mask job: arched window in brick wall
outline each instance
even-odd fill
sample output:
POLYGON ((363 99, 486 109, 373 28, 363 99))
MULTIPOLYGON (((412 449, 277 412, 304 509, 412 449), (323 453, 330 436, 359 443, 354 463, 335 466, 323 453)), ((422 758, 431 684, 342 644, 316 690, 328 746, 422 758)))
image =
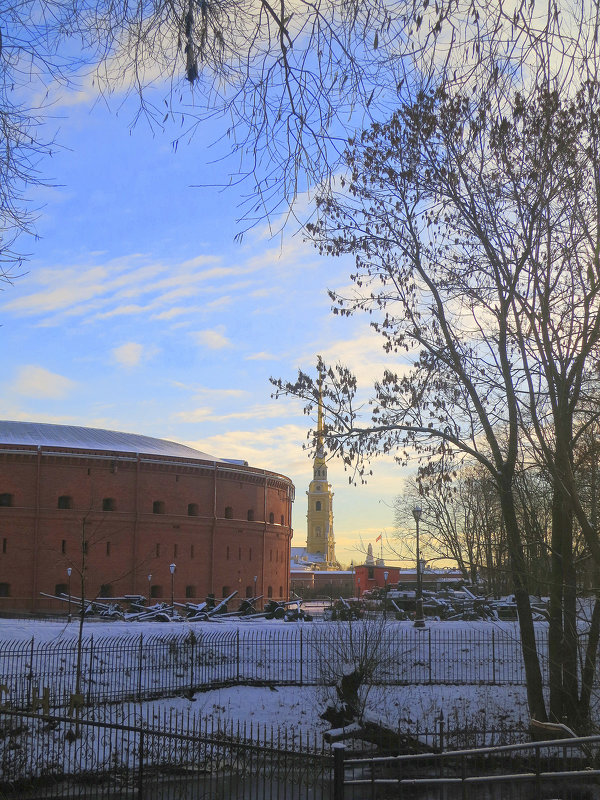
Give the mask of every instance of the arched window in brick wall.
POLYGON ((164 514, 165 512, 165 505, 164 501, 157 500, 153 502, 153 514, 164 514))

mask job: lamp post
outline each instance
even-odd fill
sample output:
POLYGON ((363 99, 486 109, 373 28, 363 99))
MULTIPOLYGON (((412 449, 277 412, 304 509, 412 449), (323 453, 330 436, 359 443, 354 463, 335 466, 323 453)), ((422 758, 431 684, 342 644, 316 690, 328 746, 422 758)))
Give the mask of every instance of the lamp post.
POLYGON ((387 581, 389 576, 389 572, 387 570, 383 572, 384 578, 384 620, 388 619, 387 618, 387 581))
POLYGON ((71 611, 71 580, 72 568, 68 566, 67 570, 68 580, 68 622, 71 622, 72 618, 71 611))
POLYGON ((419 539, 419 524, 422 514, 422 509, 420 505, 416 505, 413 509, 413 514, 416 524, 416 544, 417 568, 416 609, 414 627, 419 628, 425 627, 423 611, 422 586, 422 580, 419 539))
POLYGON ((176 568, 176 564, 172 563, 169 567, 171 575, 171 613, 174 617, 174 576, 176 568))
POLYGON ((151 587, 152 575, 150 572, 147 576, 148 584, 148 602, 149 602, 151 595, 151 587))
POLYGON ((360 577, 357 578, 358 594, 358 598, 360 601, 361 591, 361 582, 360 577))

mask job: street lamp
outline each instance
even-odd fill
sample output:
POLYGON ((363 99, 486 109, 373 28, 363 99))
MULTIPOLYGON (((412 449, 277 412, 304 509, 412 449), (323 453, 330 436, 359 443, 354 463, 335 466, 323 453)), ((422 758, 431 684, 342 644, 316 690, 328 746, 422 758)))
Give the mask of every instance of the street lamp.
POLYGON ((68 622, 71 622, 72 618, 71 611, 71 580, 72 568, 68 566, 67 570, 68 580, 68 622))
POLYGON ((171 613, 174 617, 174 576, 176 568, 176 564, 172 563, 169 567, 171 575, 171 613))
POLYGON ((361 581, 360 577, 357 578, 358 594, 358 598, 360 601, 361 591, 361 581))
POLYGON ((422 583, 422 578, 419 539, 419 524, 422 514, 422 509, 420 505, 416 505, 413 509, 413 514, 416 524, 416 543, 417 569, 416 608, 414 627, 419 628, 424 628, 425 624, 423 612, 422 583))
POLYGON ((387 619, 387 581, 389 576, 389 572, 387 570, 383 572, 384 578, 384 620, 387 619))
POLYGON ((151 587, 152 575, 150 572, 147 576, 148 584, 148 595, 147 599, 149 603, 149 601, 151 596, 151 587))

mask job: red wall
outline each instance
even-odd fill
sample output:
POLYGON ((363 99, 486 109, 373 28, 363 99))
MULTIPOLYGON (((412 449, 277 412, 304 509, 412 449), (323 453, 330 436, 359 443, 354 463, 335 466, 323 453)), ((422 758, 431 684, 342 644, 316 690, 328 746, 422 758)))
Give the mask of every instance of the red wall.
POLYGON ((67 566, 72 568, 71 593, 80 596, 82 569, 85 565, 85 594, 88 599, 98 596, 102 586, 110 586, 110 595, 139 594, 147 596, 152 585, 157 599, 171 602, 170 562, 176 564, 174 583, 175 601, 202 601, 210 591, 220 598, 224 588, 245 598, 247 589, 254 594, 255 576, 257 593, 280 599, 289 596, 289 557, 293 485, 286 477, 254 468, 155 456, 94 452, 46 448, 39 450, 5 446, 0 448, 0 494, 12 494, 12 507, 0 507, 0 594, 9 591, 9 596, 0 598, 0 610, 65 609, 62 603, 39 596, 41 591, 53 595, 58 584, 68 585, 67 566), (58 509, 60 495, 71 498, 72 508, 58 509), (115 511, 102 511, 103 498, 113 498, 115 511), (164 502, 164 513, 153 513, 153 501, 164 502), (197 516, 188 516, 188 504, 197 505, 197 516), (232 518, 225 518, 225 507, 232 507, 232 518), (87 541, 87 554, 82 554, 82 540, 87 541))

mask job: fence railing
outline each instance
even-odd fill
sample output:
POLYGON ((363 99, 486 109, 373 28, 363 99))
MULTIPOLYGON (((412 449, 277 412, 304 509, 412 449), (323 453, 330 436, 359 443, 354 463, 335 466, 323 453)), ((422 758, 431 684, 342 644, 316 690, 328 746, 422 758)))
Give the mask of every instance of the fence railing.
POLYGON ((242 724, 214 725, 210 720, 184 715, 163 715, 159 720, 153 711, 129 723, 46 715, 0 710, 0 800, 21 800, 25 797, 64 798, 130 797, 171 799, 208 797, 222 800, 330 800, 333 757, 315 737, 242 724))
MULTIPOLYGON (((50 715, 0 709, 0 800, 21 800, 25 797, 43 797, 47 800, 108 797, 158 798, 162 800, 209 797, 219 800, 372 800, 396 797, 405 800, 462 800, 497 796, 505 800, 541 800, 550 796, 567 800, 587 800, 598 796, 600 737, 444 751, 444 744, 456 741, 450 732, 422 732, 417 738, 436 752, 369 756, 335 745, 331 751, 317 734, 243 723, 222 723, 190 714, 175 714, 149 707, 121 720, 114 708, 107 719, 97 719, 97 714, 50 715)), ((400 731, 396 748, 388 735, 380 744, 386 753, 403 751, 405 738, 400 731)), ((377 741, 369 737, 369 748, 381 753, 377 741)))
POLYGON ((564 800, 590 800, 599 796, 600 778, 600 736, 578 738, 429 753, 373 757, 347 756, 343 745, 335 746, 334 765, 334 800, 381 800, 392 797, 408 800, 466 800, 497 797, 503 800, 542 800, 546 798, 560 798, 564 800))
MULTIPOLYGON (((444 684, 465 685, 525 685, 525 675, 517 629, 475 627, 471 630, 442 626, 421 630, 406 626, 390 626, 382 630, 363 623, 333 623, 315 626, 303 625, 224 629, 200 626, 180 635, 84 637, 79 648, 77 639, 40 643, 35 641, 3 642, 0 648, 0 702, 13 708, 69 708, 76 693, 80 705, 147 699, 231 684, 312 685, 335 682, 341 668, 367 658, 375 665, 372 682, 386 685, 444 684)), ((538 630, 538 650, 546 672, 546 630, 538 630)))

